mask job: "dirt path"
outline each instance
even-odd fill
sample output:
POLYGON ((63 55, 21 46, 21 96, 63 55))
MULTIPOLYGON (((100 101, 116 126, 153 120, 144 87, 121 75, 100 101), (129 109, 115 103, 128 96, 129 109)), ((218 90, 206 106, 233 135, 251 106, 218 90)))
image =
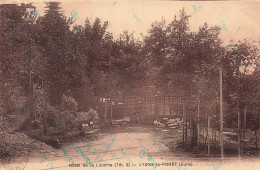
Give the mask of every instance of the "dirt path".
MULTIPOLYGON (((178 169, 190 168, 194 167, 194 161, 189 160, 189 158, 179 154, 175 154, 166 146, 161 142, 162 132, 156 131, 152 128, 136 127, 134 128, 130 128, 126 130, 119 129, 112 132, 102 133, 99 139, 90 143, 88 142, 79 142, 69 145, 65 145, 60 149, 56 150, 37 152, 32 152, 27 158, 23 158, 24 169, 55 169, 113 169, 163 169, 167 167, 169 168, 178 169), (72 168, 68 166, 74 164, 72 168), (181 163, 186 166, 181 166, 181 163), (88 166, 93 165, 93 168, 88 166), (170 164, 166 165, 166 163, 172 163, 170 164), (85 165, 89 167, 84 167, 85 165)), ((199 165, 206 165, 208 168, 217 170, 221 167, 219 163, 212 163, 200 161, 199 165)), ((12 163, 10 167, 15 169, 18 163, 12 163)))
POLYGON ((100 139, 92 142, 80 142, 69 145, 64 145, 62 149, 56 150, 51 151, 47 150, 40 153, 34 152, 27 156, 29 158, 23 160, 28 161, 24 169, 35 169, 37 166, 37 169, 59 168, 61 169, 68 168, 69 164, 82 164, 79 166, 83 167, 83 163, 91 163, 95 164, 95 169, 100 164, 112 163, 114 168, 114 163, 121 163, 126 167, 126 163, 130 163, 130 167, 136 167, 138 163, 142 162, 147 163, 154 163, 158 160, 164 159, 167 157, 172 156, 171 152, 168 147, 161 143, 160 140, 151 133, 153 129, 149 128, 138 127, 136 128, 129 128, 126 133, 116 129, 115 128, 115 132, 105 133, 101 134, 100 139))

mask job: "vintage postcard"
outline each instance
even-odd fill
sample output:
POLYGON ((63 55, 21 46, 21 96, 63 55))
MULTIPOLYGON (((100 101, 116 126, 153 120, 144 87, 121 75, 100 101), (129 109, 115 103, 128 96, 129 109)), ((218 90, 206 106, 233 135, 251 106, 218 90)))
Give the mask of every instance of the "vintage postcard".
POLYGON ((152 0, 59 0, 52 1, 34 0, 0 0, 0 170, 33 170, 54 169, 137 170, 161 170, 168 169, 189 170, 195 169, 234 170, 260 169, 260 106, 260 0, 228 1, 174 1, 152 0))

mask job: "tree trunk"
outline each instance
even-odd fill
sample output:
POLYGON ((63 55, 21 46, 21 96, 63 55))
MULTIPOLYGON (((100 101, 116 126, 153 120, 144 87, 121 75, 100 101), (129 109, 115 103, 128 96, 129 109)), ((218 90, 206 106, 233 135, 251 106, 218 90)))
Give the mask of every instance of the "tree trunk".
POLYGON ((196 135, 197 129, 195 128, 197 128, 195 120, 191 120, 191 124, 192 134, 192 147, 193 149, 195 145, 196 147, 197 142, 196 144, 196 137, 197 139, 196 135))
POLYGON ((207 143, 207 131, 205 126, 204 131, 204 136, 203 134, 204 141, 205 146, 207 143))
POLYGON ((186 122, 185 135, 185 141, 187 141, 188 131, 187 122, 188 124, 187 119, 187 114, 186 116, 186 122))
POLYGON ((211 133, 212 134, 211 136, 212 142, 214 138, 214 131, 212 126, 211 133))
POLYGON ((220 134, 221 134, 219 130, 219 134, 218 136, 220 142, 221 140, 221 135, 220 134))
POLYGON ((255 133, 256 143, 255 141, 256 149, 256 153, 258 150, 258 144, 257 146, 258 139, 257 132, 257 128, 255 129, 255 133))
POLYGON ((195 121, 193 127, 194 127, 193 130, 193 146, 197 146, 197 126, 195 121))
POLYGON ((214 130, 214 140, 216 143, 216 130, 214 130))
POLYGON ((185 117, 184 104, 184 99, 183 102, 183 143, 185 140, 185 124, 184 126, 185 122, 185 117))
POLYGON ((30 70, 29 77, 29 109, 31 119, 33 116, 34 115, 34 119, 36 119, 36 115, 34 113, 33 115, 33 90, 32 79, 31 72, 30 70))
POLYGON ((42 120, 44 132, 45 136, 47 133, 47 129, 45 119, 45 111, 42 115, 42 120))
POLYGON ((243 139, 245 139, 246 129, 247 129, 246 124, 247 108, 247 105, 245 105, 244 113, 244 117, 243 128, 243 139))

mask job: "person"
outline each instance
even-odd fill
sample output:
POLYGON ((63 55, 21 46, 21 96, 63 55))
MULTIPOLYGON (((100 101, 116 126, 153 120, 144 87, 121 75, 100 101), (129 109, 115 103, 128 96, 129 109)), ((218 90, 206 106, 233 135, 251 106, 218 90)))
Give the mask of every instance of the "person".
POLYGON ((137 125, 138 123, 138 115, 136 111, 135 114, 134 113, 136 120, 137 125))
POLYGON ((144 115, 144 111, 142 111, 140 115, 140 122, 143 123, 144 115))
POLYGON ((140 122, 140 113, 138 112, 136 112, 137 124, 141 123, 140 122))

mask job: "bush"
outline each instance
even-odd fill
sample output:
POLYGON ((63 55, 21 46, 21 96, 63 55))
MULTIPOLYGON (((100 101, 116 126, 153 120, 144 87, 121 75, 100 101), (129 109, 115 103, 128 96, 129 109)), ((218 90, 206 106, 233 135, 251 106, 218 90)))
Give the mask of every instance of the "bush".
POLYGON ((59 140, 58 139, 54 139, 50 138, 50 139, 46 141, 46 145, 47 144, 51 146, 56 149, 60 149, 61 148, 61 144, 59 140))
POLYGON ((63 95, 62 98, 61 112, 58 115, 59 120, 60 120, 63 127, 65 127, 66 128, 62 130, 70 130, 68 129, 74 126, 74 121, 77 115, 77 113, 76 113, 78 109, 78 104, 73 97, 70 97, 63 95))
POLYGON ((9 147, 8 148, 7 144, 3 143, 0 143, 0 160, 3 159, 8 158, 6 157, 10 156, 9 147))
POLYGON ((72 97, 63 95, 62 98, 62 106, 61 104, 63 111, 65 111, 76 112, 78 109, 78 104, 74 98, 72 97))
POLYGON ((95 124, 98 119, 99 121, 99 115, 97 111, 93 109, 91 109, 87 112, 82 112, 78 113, 74 123, 78 125, 78 127, 81 127, 81 124, 84 123, 89 123, 91 121, 95 124))

